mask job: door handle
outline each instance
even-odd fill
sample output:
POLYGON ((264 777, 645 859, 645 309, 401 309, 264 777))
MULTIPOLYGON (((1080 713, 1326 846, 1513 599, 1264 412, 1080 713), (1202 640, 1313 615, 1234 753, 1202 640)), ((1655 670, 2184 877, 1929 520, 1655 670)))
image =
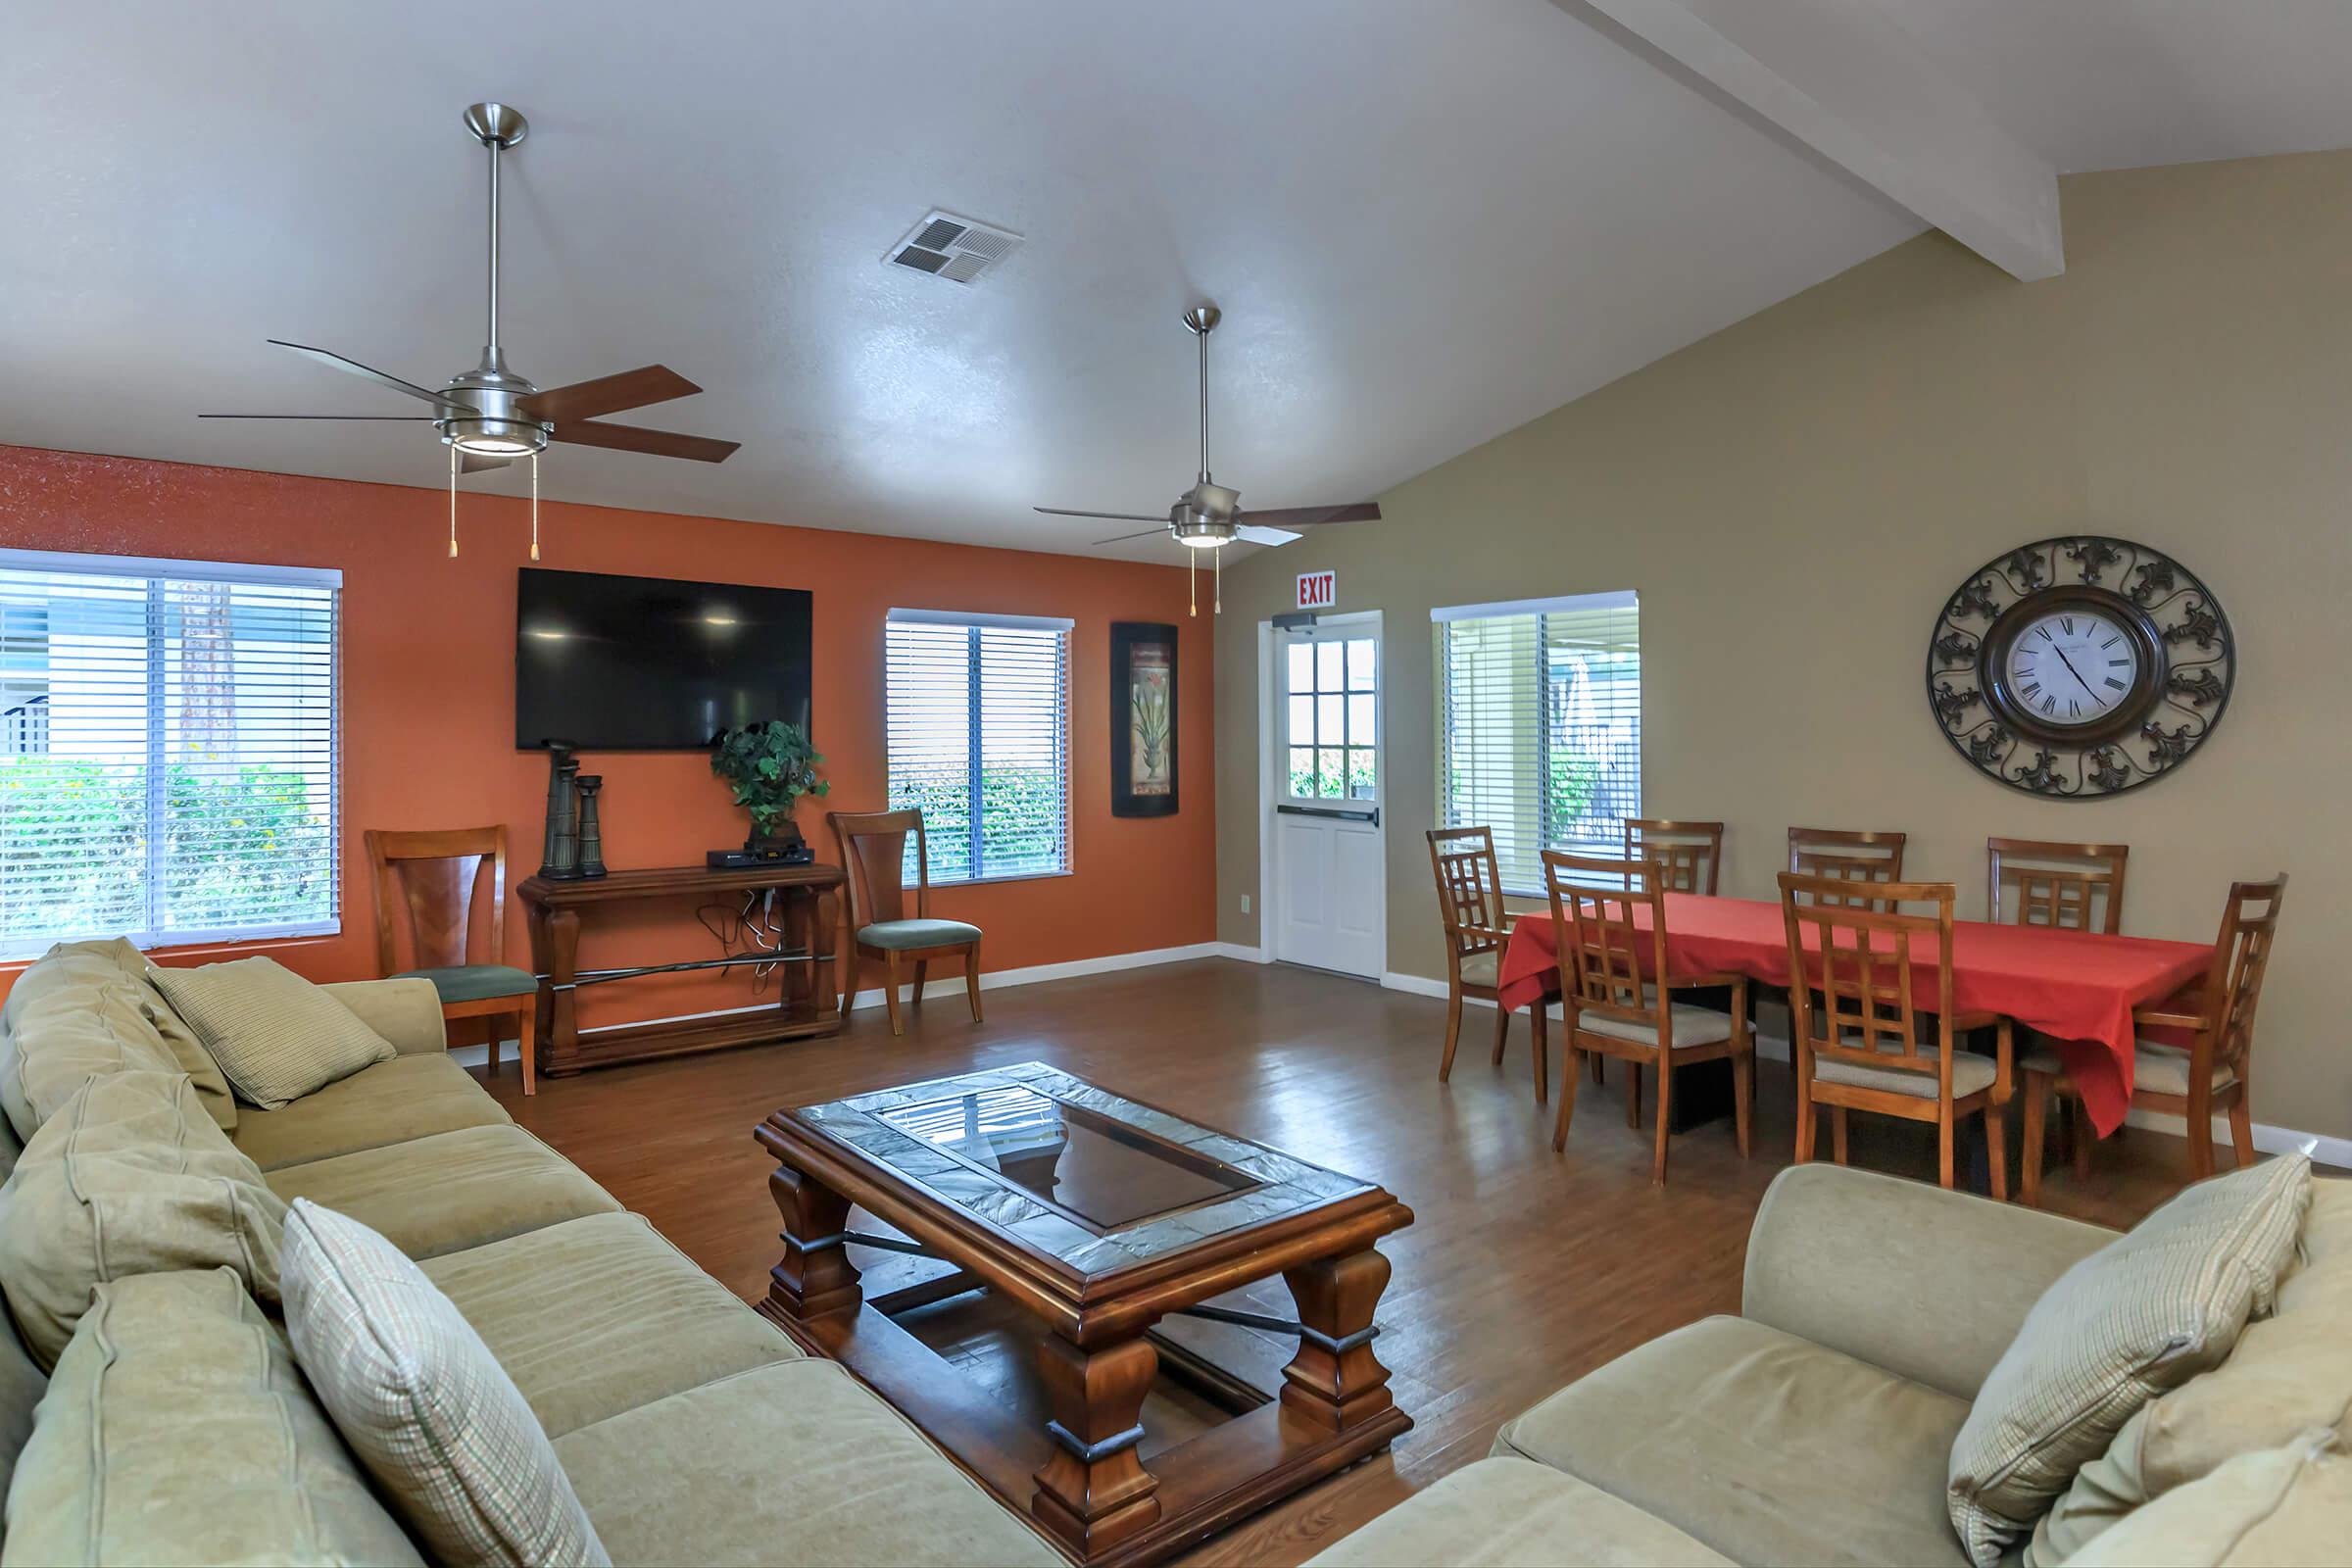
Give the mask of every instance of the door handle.
POLYGON ((1377 826, 1380 820, 1380 808, 1376 807, 1365 808, 1348 808, 1302 806, 1284 803, 1276 806, 1275 810, 1279 813, 1361 822, 1377 826))

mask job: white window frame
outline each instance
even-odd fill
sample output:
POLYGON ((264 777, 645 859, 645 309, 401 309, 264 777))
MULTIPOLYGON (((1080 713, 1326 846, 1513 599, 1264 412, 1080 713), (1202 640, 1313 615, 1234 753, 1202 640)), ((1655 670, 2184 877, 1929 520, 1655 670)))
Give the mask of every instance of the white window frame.
MULTIPOLYGON (((1433 608, 1429 615, 1434 628, 1457 621, 1630 610, 1639 614, 1640 603, 1637 590, 1610 591, 1433 608)), ((1436 734, 1434 778, 1436 808, 1433 814, 1440 828, 1460 825, 1447 820, 1449 802, 1446 775, 1446 687, 1448 675, 1442 654, 1433 653, 1434 722, 1436 734)), ((1514 898, 1539 899, 1548 896, 1541 881, 1533 887, 1515 886, 1506 881, 1501 891, 1514 898)), ((1589 849, 1610 858, 1622 854, 1622 844, 1545 845, 1540 849, 1589 849)), ((1636 789, 1646 794, 1646 748, 1641 751, 1636 789)), ((1646 688, 1644 684, 1642 705, 1646 708, 1646 688)), ((1539 820, 1542 811, 1539 780, 1539 820)))
MULTIPOLYGON (((326 588, 332 595, 329 622, 329 750, 328 817, 330 914, 318 920, 162 932, 148 930, 121 933, 143 951, 234 944, 341 934, 345 891, 342 825, 342 571, 337 568, 0 548, 0 569, 151 580, 157 578, 235 584, 271 584, 326 588)), ((155 699, 161 671, 151 674, 146 715, 148 756, 161 755, 167 718, 166 705, 155 699)), ((31 957, 56 941, 73 939, 63 934, 0 945, 0 962, 31 957)), ((151 845, 157 837, 152 831, 160 780, 150 778, 148 810, 151 845)), ((152 872, 161 851, 151 848, 150 890, 158 883, 152 872)))
MULTIPOLYGON (((1072 667, 1075 622, 1073 617, 893 608, 886 612, 883 627, 883 660, 884 673, 882 725, 885 747, 885 790, 889 787, 892 766, 889 710, 890 678, 888 629, 891 624, 931 625, 963 628, 1001 628, 1056 632, 1062 637, 1059 705, 1062 864, 1056 869, 1015 871, 1004 874, 941 878, 934 870, 929 879, 932 887, 965 887, 1067 877, 1075 874, 1076 846, 1074 834, 1075 783, 1071 753, 1072 667)), ((980 779, 975 772, 971 787, 977 792, 980 779)), ((973 829, 976 834, 981 826, 976 813, 973 829)), ((913 880, 905 880, 902 887, 914 888, 913 880)), ((975 688, 971 700, 976 704, 980 695, 975 688)))

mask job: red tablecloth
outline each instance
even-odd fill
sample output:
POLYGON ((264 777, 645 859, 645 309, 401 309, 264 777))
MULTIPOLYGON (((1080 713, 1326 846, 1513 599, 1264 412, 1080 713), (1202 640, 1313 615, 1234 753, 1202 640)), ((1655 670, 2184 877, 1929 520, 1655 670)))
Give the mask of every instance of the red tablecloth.
MULTIPOLYGON (((2101 1137, 2121 1126, 2129 1107, 2134 1047, 2133 1008, 2168 999, 2204 973, 2212 955, 2211 945, 1973 921, 1955 923, 1953 939, 1954 1004, 1958 1011, 2001 1014, 2054 1039, 2101 1137)), ((1669 893, 1667 961, 1670 974, 1736 973, 1774 987, 1787 987, 1790 977, 1783 913, 1779 903, 1669 893)), ((1518 917, 1499 967, 1501 1004, 1514 1008, 1558 993, 1555 932, 1548 909, 1518 917)), ((1933 954, 1915 980, 1916 994, 1934 999, 1933 954)), ((1647 929, 1646 906, 1635 909, 1641 927, 1647 929)))

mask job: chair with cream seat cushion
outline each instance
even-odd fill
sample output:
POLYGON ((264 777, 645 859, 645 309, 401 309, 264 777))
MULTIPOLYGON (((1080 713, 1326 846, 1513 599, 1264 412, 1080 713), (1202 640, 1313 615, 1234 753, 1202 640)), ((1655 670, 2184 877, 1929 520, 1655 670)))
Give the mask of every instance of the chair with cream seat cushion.
POLYGON ((921 1003, 931 959, 961 957, 972 1021, 982 1022, 979 971, 981 929, 968 923, 930 916, 927 841, 919 808, 878 812, 830 812, 827 818, 839 847, 847 884, 851 934, 842 1007, 845 1016, 856 1002, 861 959, 879 959, 884 967, 886 1007, 893 1035, 904 1033, 899 993, 910 964, 913 1004, 921 1003), (906 838, 911 832, 915 847, 915 899, 911 915, 906 912, 904 882, 906 838))
POLYGON ((1729 1057, 1735 1077, 1736 1137, 1743 1158, 1748 1152, 1753 1091, 1753 1052, 1746 1020, 1746 979, 1737 975, 1674 974, 1669 967, 1665 877, 1660 862, 1585 858, 1546 850, 1543 858, 1553 925, 1567 1033, 1562 1091, 1552 1147, 1563 1150, 1572 1118, 1581 1067, 1587 1055, 1617 1056, 1628 1063, 1628 1124, 1639 1127, 1641 1068, 1655 1070, 1657 1087, 1652 1155, 1652 1183, 1665 1181, 1675 1068, 1693 1063, 1729 1057), (1729 986, 1732 1004, 1728 1014, 1671 1002, 1673 988, 1729 986), (1647 930, 1642 929, 1636 911, 1646 914, 1647 930))
MULTIPOLYGON (((1430 830, 1427 834, 1448 962, 1447 1020, 1439 1076, 1441 1082, 1448 1081, 1458 1043, 1463 1004, 1467 999, 1494 1003, 1496 1015, 1492 1060, 1498 1065, 1503 1058, 1510 1014, 1499 1002, 1499 961, 1510 935, 1491 828, 1478 825, 1430 830)), ((1540 1104, 1547 1098, 1546 1005, 1541 999, 1530 1007, 1536 1097, 1540 1104)))
POLYGON ((1829 1109, 1836 1162, 1847 1162, 1849 1112, 1856 1109, 1937 1125, 1939 1185, 1954 1186, 1957 1123, 1965 1115, 1984 1114, 1991 1197, 2006 1198, 2004 1108, 2011 1096, 2013 1026, 2007 1017, 1959 1013, 1955 1008, 1952 941, 1956 890, 1953 884, 1872 881, 1868 898, 1856 898, 1849 875, 1808 876, 1787 871, 1779 876, 1791 976, 1792 1043, 1797 1065, 1797 1163, 1813 1159, 1818 1137, 1817 1106, 1829 1109), (1958 1049, 1962 1034, 1987 1026, 1996 1029, 1996 1056, 1990 1060, 1958 1049))
MULTIPOLYGON (((2287 879, 2283 873, 2266 882, 2233 884, 2229 893, 2210 963, 2202 981, 2179 1000, 2135 1010, 2134 1023, 2142 1031, 2160 1028, 2186 1034, 2186 1047, 2143 1039, 2134 1043, 2132 1107, 2184 1117, 2191 1181, 2213 1173, 2212 1117, 2226 1110, 2236 1163, 2242 1167, 2254 1161, 2248 1077, 2255 1020, 2287 879)), ((2054 1092, 2074 1110, 2073 1157, 2078 1176, 2087 1176, 2091 1142, 2078 1093, 2057 1051, 2042 1048, 2025 1059, 2025 1111, 2021 1195, 2026 1202, 2038 1201, 2046 1103, 2054 1092)))

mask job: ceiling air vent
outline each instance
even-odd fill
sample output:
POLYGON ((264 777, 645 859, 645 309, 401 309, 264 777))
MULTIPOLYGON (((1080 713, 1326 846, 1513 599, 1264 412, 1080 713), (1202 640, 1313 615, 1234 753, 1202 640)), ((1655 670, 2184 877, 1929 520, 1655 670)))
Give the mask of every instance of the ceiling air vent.
POLYGON ((885 261, 967 286, 1007 257, 1021 243, 1019 235, 934 210, 887 254, 885 261))

